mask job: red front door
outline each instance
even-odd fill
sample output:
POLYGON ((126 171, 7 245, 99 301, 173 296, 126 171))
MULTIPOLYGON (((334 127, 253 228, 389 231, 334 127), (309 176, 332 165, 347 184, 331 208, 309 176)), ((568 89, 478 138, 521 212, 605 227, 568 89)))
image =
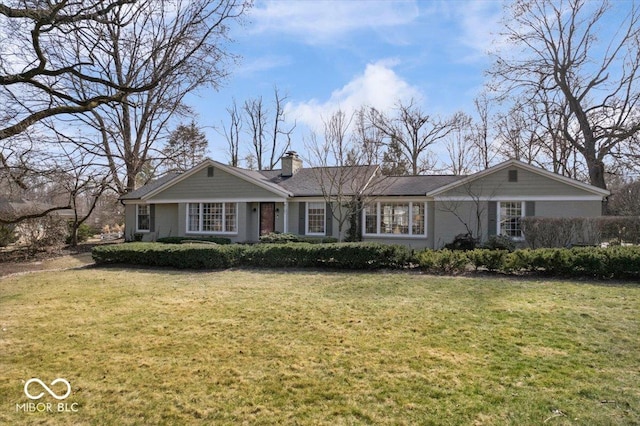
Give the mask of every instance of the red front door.
POLYGON ((260 203, 260 235, 268 234, 274 232, 275 228, 275 203, 260 203))

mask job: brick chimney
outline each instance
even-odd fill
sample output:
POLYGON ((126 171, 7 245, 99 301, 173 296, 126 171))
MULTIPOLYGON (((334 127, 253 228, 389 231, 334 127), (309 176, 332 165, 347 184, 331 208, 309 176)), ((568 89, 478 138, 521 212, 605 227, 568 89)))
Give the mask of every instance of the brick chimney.
POLYGON ((281 167, 282 171, 281 173, 282 177, 290 177, 294 175, 298 170, 302 168, 303 163, 295 151, 287 151, 281 159, 281 167))

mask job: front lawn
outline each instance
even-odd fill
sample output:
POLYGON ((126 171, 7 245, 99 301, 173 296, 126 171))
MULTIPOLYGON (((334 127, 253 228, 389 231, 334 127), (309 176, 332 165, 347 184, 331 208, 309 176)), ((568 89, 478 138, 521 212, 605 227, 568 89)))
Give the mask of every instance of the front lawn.
MULTIPOLYGON (((640 425, 640 286, 552 281, 437 277, 403 273, 348 273, 257 271, 195 272, 99 268, 8 277, 0 280, 0 424, 275 424, 451 424, 550 424, 640 425), (29 384, 30 394, 46 393, 41 399, 30 401, 24 393, 25 381, 37 377, 48 385, 56 378, 64 378, 71 384, 71 396, 58 402, 37 383, 29 384), (28 402, 37 408, 30 413, 28 402)), ((57 396, 65 392, 65 385, 58 383, 50 387, 57 396)))

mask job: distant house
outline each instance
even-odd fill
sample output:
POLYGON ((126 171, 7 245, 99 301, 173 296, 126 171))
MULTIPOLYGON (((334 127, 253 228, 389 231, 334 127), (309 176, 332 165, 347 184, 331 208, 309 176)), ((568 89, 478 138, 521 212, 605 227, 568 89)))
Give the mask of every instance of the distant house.
POLYGON ((483 171, 467 176, 440 175, 422 176, 381 176, 378 166, 360 166, 356 168, 305 168, 296 154, 291 152, 282 158, 281 170, 257 171, 228 166, 208 159, 185 173, 166 176, 121 197, 126 213, 126 239, 133 239, 134 234, 142 234, 143 240, 152 241, 163 236, 225 236, 236 242, 256 242, 261 235, 272 232, 290 233, 302 235, 344 237, 345 229, 338 236, 339 223, 334 213, 350 197, 358 195, 364 204, 359 221, 364 241, 404 244, 416 248, 440 248, 459 234, 470 233, 483 241, 494 235, 506 235, 514 239, 521 239, 520 218, 527 216, 566 217, 601 216, 603 199, 609 195, 608 191, 514 160, 507 161, 483 171))
POLYGON ((49 214, 55 216, 65 219, 72 219, 74 216, 74 210, 69 208, 61 209, 56 209, 56 206, 51 204, 37 201, 28 200, 23 198, 13 199, 0 196, 0 217, 10 220, 23 216, 34 214, 38 214, 53 209, 49 214))

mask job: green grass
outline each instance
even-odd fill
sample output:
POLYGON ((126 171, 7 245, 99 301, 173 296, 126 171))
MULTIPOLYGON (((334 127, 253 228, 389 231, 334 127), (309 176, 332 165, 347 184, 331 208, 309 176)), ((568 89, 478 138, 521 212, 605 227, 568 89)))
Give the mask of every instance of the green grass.
MULTIPOLYGON (((343 273, 250 271, 182 272, 107 268, 24 275, 0 279, 0 424, 230 424, 368 424, 409 425, 420 424, 605 425, 640 424, 640 286, 498 279, 447 278, 398 273, 343 273), (16 404, 28 402, 23 392, 24 381, 35 376, 48 383, 60 376, 70 381, 73 393, 64 402, 77 404, 77 412, 16 413, 16 404)), ((59 402, 46 394, 39 402, 59 402)), ((32 394, 41 390, 34 383, 32 394)))

